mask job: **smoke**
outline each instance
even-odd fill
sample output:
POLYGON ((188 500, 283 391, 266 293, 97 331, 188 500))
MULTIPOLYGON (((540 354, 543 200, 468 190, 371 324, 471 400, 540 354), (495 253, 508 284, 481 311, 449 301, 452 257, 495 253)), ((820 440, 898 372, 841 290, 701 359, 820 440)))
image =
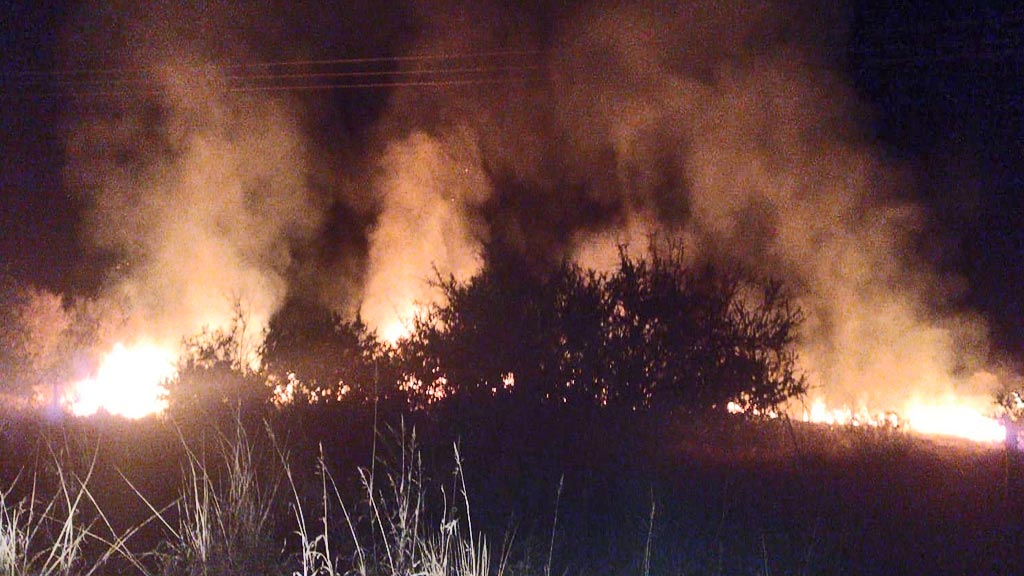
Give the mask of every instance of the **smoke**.
MULTIPOLYGON (((99 43, 113 43, 100 59, 104 65, 139 70, 144 84, 112 108, 96 107, 68 128, 69 182, 90 202, 82 230, 96 247, 123 265, 111 278, 106 297, 130 301, 137 327, 173 338, 229 315, 237 298, 264 320, 290 295, 311 294, 338 310, 358 311, 387 338, 397 337, 416 305, 437 301, 429 282, 436 273, 464 278, 478 270, 488 244, 512 247, 540 267, 568 258, 602 269, 614 264, 620 243, 642 249, 651 233, 679 240, 694 260, 714 260, 783 279, 791 286, 807 316, 800 352, 818 394, 838 403, 901 408, 916 395, 987 394, 990 379, 973 376, 988 361, 985 323, 955 309, 958 283, 935 272, 916 254, 929 214, 913 201, 914 173, 888 159, 872 138, 869 112, 841 71, 843 11, 830 3, 644 2, 388 3, 377 10, 341 7, 327 13, 281 5, 250 11, 216 3, 172 9, 154 6, 117 12, 91 7, 68 43, 96 56, 99 43), (484 70, 484 83, 457 86, 406 85, 361 92, 228 91, 238 65, 260 61, 446 54, 428 64, 435 68, 484 70), (96 25, 112 34, 84 32, 96 25)), ((407 79, 427 67, 421 60, 389 60, 375 65, 407 79)), ((444 70, 430 78, 446 82, 466 77, 444 70)))
POLYGON ((265 323, 287 295, 292 246, 314 236, 321 224, 325 207, 309 189, 308 178, 312 158, 295 104, 282 95, 225 92, 227 67, 186 35, 175 41, 185 21, 156 7, 151 15, 139 12, 128 37, 147 41, 122 47, 131 52, 106 66, 115 66, 127 86, 103 85, 117 92, 112 98, 98 101, 87 93, 78 104, 84 111, 74 119, 67 138, 69 185, 87 201, 83 232, 91 246, 117 263, 101 298, 112 307, 128 310, 119 337, 144 337, 170 346, 205 326, 222 327, 240 308, 257 327, 265 323))
MULTIPOLYGON (((758 274, 781 277, 792 286, 809 319, 802 335, 801 356, 818 396, 854 407, 887 407, 903 410, 909 403, 954 394, 976 396, 975 400, 988 403, 990 379, 975 377, 987 358, 986 327, 972 315, 941 310, 955 296, 956 283, 933 272, 915 254, 914 243, 924 229, 925 210, 907 201, 913 177, 888 162, 860 127, 868 119, 851 88, 828 65, 828 56, 816 35, 787 37, 784 28, 773 29, 769 11, 755 25, 738 28, 757 37, 757 50, 744 54, 703 54, 698 62, 670 63, 679 45, 643 41, 651 22, 626 27, 602 14, 584 42, 602 42, 611 55, 599 64, 614 71, 589 78, 634 78, 626 95, 598 79, 583 95, 598 94, 598 117, 606 118, 607 144, 614 152, 617 184, 628 193, 625 238, 635 237, 638 220, 654 231, 681 236, 693 256, 738 264, 758 274)), ((736 35, 726 21, 701 21, 700 30, 719 39, 717 46, 750 46, 750 36, 736 35)), ((593 254, 588 237, 577 254, 593 254)))
MULTIPOLYGON (((987 329, 979 317, 955 309, 959 281, 935 273, 915 251, 929 215, 913 202, 914 174, 888 160, 867 129, 871 115, 840 71, 836 58, 842 41, 837 8, 738 3, 694 3, 671 7, 642 3, 584 5, 563 15, 546 38, 532 29, 503 30, 501 36, 529 40, 516 48, 535 51, 546 72, 535 81, 510 85, 499 91, 396 95, 401 121, 429 127, 470 126, 476 137, 466 139, 464 158, 479 158, 494 190, 488 203, 456 194, 450 207, 451 217, 484 219, 489 235, 540 259, 574 258, 586 266, 606 268, 614 263, 622 242, 641 250, 652 233, 682 241, 693 260, 714 260, 789 282, 807 316, 799 350, 818 397, 857 408, 904 410, 911 402, 964 396, 986 408, 994 379, 980 371, 988 363, 987 329)), ((446 15, 442 35, 423 41, 426 50, 450 47, 453 38, 479 38, 476 18, 446 15)), ((492 22, 520 22, 516 15, 491 7, 492 22)), ((490 37, 464 50, 488 51, 490 37)))
POLYGON ((441 295, 432 290, 429 282, 436 279, 435 274, 466 280, 478 271, 482 263, 482 241, 486 239, 486 230, 474 218, 476 210, 489 196, 489 184, 481 171, 477 150, 462 130, 437 139, 417 131, 402 140, 389 143, 381 159, 375 184, 382 197, 382 210, 370 235, 369 267, 361 310, 364 319, 390 341, 404 335, 416 311, 416 307, 438 303, 441 295))

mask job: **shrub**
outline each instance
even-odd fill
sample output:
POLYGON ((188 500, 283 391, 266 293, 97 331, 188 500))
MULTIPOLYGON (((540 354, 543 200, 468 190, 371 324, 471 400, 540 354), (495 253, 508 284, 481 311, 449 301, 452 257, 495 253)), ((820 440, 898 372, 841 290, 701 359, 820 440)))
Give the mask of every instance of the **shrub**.
POLYGON ((435 395, 453 397, 455 401, 479 403, 493 398, 512 397, 531 403, 615 406, 631 409, 682 408, 694 411, 723 409, 728 402, 738 402, 752 413, 769 413, 790 398, 806 392, 806 381, 797 369, 793 344, 803 316, 780 282, 753 279, 736 272, 722 272, 710 266, 687 267, 681 251, 672 247, 666 254, 652 248, 646 258, 635 259, 622 250, 618 269, 612 274, 600 274, 567 264, 548 274, 530 274, 514 256, 491 256, 481 273, 465 282, 440 278, 438 284, 445 296, 445 303, 433 306, 417 321, 414 336, 403 346, 404 365, 410 379, 435 395))

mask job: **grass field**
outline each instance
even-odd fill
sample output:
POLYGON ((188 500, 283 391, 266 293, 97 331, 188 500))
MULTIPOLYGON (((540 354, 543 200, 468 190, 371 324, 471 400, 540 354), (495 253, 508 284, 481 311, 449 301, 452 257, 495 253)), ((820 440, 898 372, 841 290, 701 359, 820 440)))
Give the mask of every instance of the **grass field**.
POLYGON ((292 410, 265 417, 226 416, 216 423, 174 423, 152 419, 136 422, 100 418, 47 422, 24 414, 5 417, 0 442, 0 574, 479 574, 1024 574, 1023 463, 999 447, 917 437, 899 431, 721 419, 696 419, 673 415, 547 412, 495 405, 472 413, 436 411, 405 415, 319 409, 292 410))

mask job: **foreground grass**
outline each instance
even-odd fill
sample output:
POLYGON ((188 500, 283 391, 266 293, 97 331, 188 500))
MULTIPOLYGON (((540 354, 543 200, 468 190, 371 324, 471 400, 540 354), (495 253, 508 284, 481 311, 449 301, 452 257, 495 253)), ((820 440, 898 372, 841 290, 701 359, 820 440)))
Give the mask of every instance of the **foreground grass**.
POLYGON ((1013 573, 1021 554, 1013 551, 1015 508, 1006 506, 1008 486, 997 474, 1010 469, 994 449, 936 444, 889 432, 679 421, 645 430, 602 419, 590 427, 555 416, 513 429, 510 423, 467 421, 464 430, 441 434, 428 420, 356 441, 358 430, 343 434, 326 425, 302 431, 299 441, 278 435, 296 426, 228 422, 224 428, 182 429, 154 424, 103 423, 95 428, 120 441, 79 440, 61 426, 58 438, 41 444, 0 498, 0 575, 144 574, 148 575, 392 575, 759 574, 1013 573), (150 426, 153 439, 125 432, 150 426))
POLYGON ((356 470, 363 493, 360 517, 351 512, 320 450, 313 476, 320 481, 315 497, 310 503, 308 479, 297 478, 288 455, 268 426, 258 439, 238 421, 229 435, 212 429, 213 451, 194 446, 180 435, 184 459, 179 493, 174 501, 162 506, 152 501, 122 473, 125 486, 149 509, 150 517, 118 534, 87 488, 96 462, 93 456, 84 478, 71 471, 73 467, 53 451, 49 469, 55 476, 57 493, 50 499, 40 497, 34 478, 27 497, 13 498, 22 478, 0 493, 0 574, 7 576, 51 576, 104 574, 109 565, 147 575, 284 575, 301 576, 354 574, 365 575, 482 576, 504 573, 507 555, 493 560, 486 536, 473 530, 457 446, 454 464, 454 492, 441 491, 440 517, 431 503, 415 432, 402 428, 393 436, 398 458, 384 464, 356 470), (164 539, 153 550, 135 551, 127 546, 132 536, 150 522, 161 525, 164 539), (289 516, 293 524, 282 534, 281 518, 289 516), (86 560, 86 543, 92 543, 93 558, 86 560), (458 493, 461 506, 446 499, 458 493))
POLYGON ((96 463, 95 459, 91 460, 84 476, 67 470, 61 464, 61 456, 49 446, 49 453, 56 487, 48 498, 41 493, 37 477, 32 476, 28 495, 19 499, 11 497, 18 482, 0 492, 0 574, 7 576, 58 576, 74 574, 90 575, 99 572, 110 557, 119 556, 138 569, 143 568, 124 544, 136 529, 131 529, 121 534, 116 533, 104 514, 96 506, 89 485, 96 463), (87 522, 85 509, 91 506, 96 511, 87 522), (103 550, 97 555, 88 553, 98 545, 103 550))

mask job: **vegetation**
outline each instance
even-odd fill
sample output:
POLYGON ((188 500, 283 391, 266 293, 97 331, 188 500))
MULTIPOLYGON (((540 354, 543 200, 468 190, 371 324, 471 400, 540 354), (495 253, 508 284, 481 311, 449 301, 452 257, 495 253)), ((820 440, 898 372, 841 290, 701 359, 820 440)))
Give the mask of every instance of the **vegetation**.
POLYGON ((67 335, 70 321, 62 306, 60 297, 32 287, 21 287, 0 276, 0 380, 3 384, 0 392, 11 395, 30 396, 33 389, 61 374, 68 364, 69 352, 67 335))
POLYGON ((273 389, 257 368, 257 359, 254 355, 255 347, 251 341, 244 315, 238 313, 228 327, 220 329, 206 329, 201 333, 185 340, 176 376, 167 383, 168 393, 168 410, 173 416, 189 419, 222 419, 233 410, 243 409, 247 412, 259 411, 269 406, 273 397, 273 389))
POLYGON ((446 301, 425 311, 406 341, 385 345, 362 322, 298 300, 285 305, 262 334, 253 334, 240 313, 232 325, 189 337, 169 394, 169 417, 131 423, 106 417, 51 423, 10 421, 0 427, 0 574, 69 576, 107 573, 212 576, 235 574, 457 576, 557 574, 757 574, 1012 573, 1021 566, 1019 507, 1014 505, 1013 462, 990 450, 935 448, 889 430, 811 430, 780 420, 751 421, 726 417, 726 402, 743 403, 751 414, 766 414, 807 387, 795 366, 793 342, 802 317, 782 285, 704 266, 687 266, 681 252, 652 250, 643 260, 620 253, 619 268, 605 275, 568 265, 529 275, 514 257, 492 254, 481 273, 465 282, 438 277, 446 301))
POLYGON ((481 273, 464 284, 450 278, 440 282, 446 301, 421 317, 410 341, 404 344, 407 371, 419 382, 436 383, 443 374, 443 394, 476 401, 508 395, 532 404, 547 403, 645 409, 721 410, 731 401, 765 412, 806 391, 806 381, 798 372, 792 347, 802 316, 778 282, 756 283, 735 273, 723 273, 711 267, 687 268, 679 249, 663 254, 653 249, 647 259, 634 259, 621 250, 618 270, 607 276, 566 264, 546 276, 523 274, 524 266, 513 258, 492 258, 481 273))
POLYGON ((391 350, 377 339, 374 333, 358 318, 347 322, 336 312, 318 305, 295 301, 289 303, 272 318, 259 351, 263 376, 294 404, 332 404, 344 401, 359 404, 368 404, 376 401, 405 402, 396 384, 399 380, 391 350))
POLYGON ((680 250, 652 251, 642 260, 621 252, 618 270, 606 275, 565 264, 545 273, 524 273, 525 266, 514 256, 494 253, 479 274, 463 283, 449 277, 435 280, 445 299, 421 313, 410 336, 393 346, 385 345, 358 318, 348 322, 331 310, 297 301, 287 304, 271 321, 259 345, 248 344, 244 317, 224 330, 207 331, 187 341, 177 377, 169 386, 171 412, 184 415, 242 405, 269 406, 276 398, 293 404, 410 407, 426 407, 440 400, 468 407, 513 402, 527 408, 545 405, 574 409, 722 411, 728 402, 740 403, 752 414, 766 414, 806 390, 806 381, 797 369, 793 344, 803 316, 778 281, 758 282, 735 272, 722 272, 710 266, 687 268, 680 250))
MULTIPOLYGON (((565 440, 557 419, 536 421, 554 437, 552 444, 499 445, 492 429, 450 444, 448 433, 422 418, 379 434, 372 445, 355 440, 365 430, 329 429, 324 421, 290 439, 280 420, 252 426, 235 417, 203 429, 181 430, 166 422, 124 424, 116 421, 79 420, 41 430, 43 451, 5 452, 5 466, 24 465, 22 476, 4 486, 0 513, 0 572, 13 575, 171 574, 382 575, 698 574, 702 575, 1020 573, 1020 508, 1004 497, 1003 455, 993 450, 933 445, 889 433, 803 427, 787 430, 779 422, 713 421, 666 419, 575 421, 563 424, 582 428, 577 438, 565 440), (345 466, 343 453, 354 452, 363 465, 345 466)), ((492 428, 506 426, 508 417, 494 413, 492 428)))

